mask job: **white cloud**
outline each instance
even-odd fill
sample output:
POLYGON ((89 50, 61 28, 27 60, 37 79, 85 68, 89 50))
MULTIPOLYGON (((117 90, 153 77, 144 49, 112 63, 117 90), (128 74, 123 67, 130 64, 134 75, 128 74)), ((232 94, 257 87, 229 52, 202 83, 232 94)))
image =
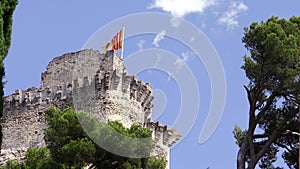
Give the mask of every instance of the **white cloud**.
POLYGON ((215 0, 155 0, 150 4, 149 8, 158 8, 162 9, 162 10, 170 13, 178 17, 182 17, 190 13, 198 12, 201 13, 207 8, 216 4, 215 0))
POLYGON ((184 52, 182 52, 181 55, 183 57, 183 61, 185 61, 186 62, 193 53, 188 51, 184 52))
POLYGON ((182 59, 178 58, 176 60, 174 63, 175 67, 176 66, 178 72, 181 68, 182 70, 182 68, 189 58, 193 53, 188 51, 184 52, 182 52, 181 55, 183 57, 182 59))
POLYGON ((152 43, 154 46, 159 47, 159 44, 158 44, 163 38, 164 40, 165 33, 166 35, 166 31, 164 30, 161 31, 161 32, 157 34, 152 43))
POLYGON ((180 26, 181 22, 180 18, 176 17, 172 17, 170 21, 171 25, 176 28, 178 28, 180 26))
POLYGON ((141 40, 137 43, 137 47, 138 45, 140 52, 142 50, 145 42, 145 40, 141 40))
POLYGON ((238 16, 240 13, 248 10, 248 8, 243 2, 239 1, 232 1, 230 6, 229 6, 228 10, 224 12, 222 16, 218 19, 218 23, 221 24, 227 25, 227 30, 231 30, 238 26, 238 16))
POLYGON ((177 58, 175 62, 174 63, 174 64, 176 68, 176 70, 180 70, 184 65, 185 64, 183 60, 179 58, 177 58))
POLYGON ((152 66, 155 68, 157 68, 159 66, 161 59, 159 54, 156 54, 156 60, 154 65, 152 66))
POLYGON ((167 72, 168 74, 168 79, 167 80, 169 81, 173 78, 175 77, 173 73, 169 71, 167 72))

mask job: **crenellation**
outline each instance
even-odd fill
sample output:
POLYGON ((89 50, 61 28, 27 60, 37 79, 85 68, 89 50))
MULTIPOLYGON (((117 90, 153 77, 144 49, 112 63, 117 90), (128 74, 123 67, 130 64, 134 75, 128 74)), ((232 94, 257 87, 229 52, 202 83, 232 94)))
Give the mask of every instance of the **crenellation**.
POLYGON ((145 126, 153 131, 153 136, 156 142, 162 146, 166 147, 170 147, 174 145, 180 138, 181 137, 179 133, 175 130, 170 128, 170 127, 166 125, 167 126, 161 126, 163 125, 159 122, 153 122, 150 118, 145 126))
POLYGON ((125 94, 129 94, 130 88, 129 88, 132 78, 132 76, 128 76, 126 73, 122 73, 124 74, 121 76, 123 76, 122 81, 122 92, 125 94))
POLYGON ((130 84, 130 99, 136 100, 137 96, 138 84, 137 80, 138 81, 136 76, 132 76, 132 80, 130 84))
POLYGON ((117 77, 118 79, 116 72, 116 71, 115 69, 112 73, 110 81, 111 82, 110 85, 109 90, 117 90, 118 82, 117 77))
POLYGON ((104 86, 104 90, 107 91, 109 89, 111 81, 110 80, 110 72, 106 72, 105 71, 103 80, 104 86))
POLYGON ((44 114, 45 109, 52 106, 62 109, 70 106, 77 110, 82 110, 97 115, 101 121, 106 122, 110 120, 116 120, 122 123, 125 127, 129 127, 133 124, 139 124, 150 129, 153 134, 153 139, 157 143, 152 153, 155 156, 159 156, 169 158, 169 149, 181 137, 178 133, 167 126, 163 126, 160 122, 153 122, 151 118, 153 103, 152 88, 151 84, 138 80, 136 76, 130 76, 127 72, 123 60, 113 51, 108 51, 105 55, 96 50, 88 49, 77 52, 68 53, 59 57, 55 57, 48 65, 45 72, 41 74, 41 86, 38 88, 30 88, 26 90, 17 90, 11 95, 4 97, 3 117, 0 119, 3 135, 2 149, 0 155, 0 165, 4 164, 8 159, 19 161, 23 161, 26 150, 30 147, 42 147, 46 146, 44 139, 44 130, 47 126, 44 114))
POLYGON ((135 99, 139 102, 141 102, 143 93, 146 92, 144 90, 143 81, 138 81, 137 94, 137 98, 135 99))
POLYGON ((144 89, 145 87, 144 92, 142 96, 141 104, 144 109, 145 107, 145 103, 147 106, 149 102, 152 102, 151 98, 152 90, 153 89, 148 88, 145 84, 144 89))
POLYGON ((69 96, 70 98, 70 94, 64 86, 66 86, 64 83, 62 86, 58 85, 59 86, 47 87, 45 89, 31 88, 23 91, 21 90, 17 90, 14 94, 4 97, 4 111, 3 117, 8 116, 14 116, 18 115, 23 111, 29 109, 33 107, 43 107, 43 105, 47 105, 51 104, 51 102, 61 101, 62 100, 66 100, 69 96))

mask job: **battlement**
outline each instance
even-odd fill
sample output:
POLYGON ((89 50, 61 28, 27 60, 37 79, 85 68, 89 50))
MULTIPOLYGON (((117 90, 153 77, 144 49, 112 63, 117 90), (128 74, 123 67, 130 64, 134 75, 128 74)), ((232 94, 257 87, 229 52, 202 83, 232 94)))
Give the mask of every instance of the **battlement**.
POLYGON ((125 73, 117 73, 117 70, 115 70, 111 73, 112 72, 102 72, 98 70, 95 76, 95 80, 97 93, 99 98, 112 97, 120 97, 120 95, 123 99, 130 100, 134 100, 140 104, 144 112, 146 112, 145 116, 149 116, 151 112, 151 110, 153 106, 152 102, 154 98, 151 94, 152 94, 152 87, 149 83, 145 83, 142 81, 136 80, 138 79, 134 76, 130 76, 125 73), (117 95, 116 92, 111 92, 113 91, 117 91, 117 95))
POLYGON ((68 53, 53 59, 48 65, 45 72, 41 74, 41 86, 38 88, 33 87, 26 90, 16 90, 13 94, 4 97, 4 102, 3 117, 0 119, 2 128, 3 136, 2 148, 0 156, 0 165, 6 161, 8 156, 11 157, 16 151, 20 153, 11 160, 24 160, 25 150, 30 147, 41 147, 45 146, 44 137, 44 130, 47 126, 44 115, 45 108, 52 106, 62 109, 68 107, 72 107, 76 110, 80 110, 97 115, 103 122, 112 121, 116 120, 122 123, 125 127, 129 127, 133 124, 139 124, 153 131, 153 138, 156 143, 156 148, 153 152, 154 155, 168 158, 169 148, 179 140, 180 136, 177 131, 167 126, 163 126, 158 122, 152 122, 151 115, 153 104, 152 88, 151 84, 138 80, 136 76, 132 76, 128 74, 122 59, 113 51, 102 54, 97 50, 88 49, 76 52, 68 53))
POLYGON ((29 110, 32 108, 38 108, 41 112, 46 108, 59 102, 64 102, 68 104, 64 107, 68 106, 72 106, 72 92, 75 86, 79 90, 87 85, 91 86, 91 83, 86 84, 87 77, 82 79, 78 79, 74 80, 74 83, 65 84, 54 86, 42 88, 30 88, 26 90, 16 90, 13 94, 4 97, 4 103, 3 118, 7 118, 13 116, 17 116, 25 110, 29 110))
POLYGON ((151 122, 146 123, 146 127, 153 131, 153 137, 154 139, 157 143, 166 147, 170 147, 176 143, 181 137, 179 133, 174 129, 172 129, 168 126, 167 125, 163 126, 160 122, 155 122, 149 121, 151 122))

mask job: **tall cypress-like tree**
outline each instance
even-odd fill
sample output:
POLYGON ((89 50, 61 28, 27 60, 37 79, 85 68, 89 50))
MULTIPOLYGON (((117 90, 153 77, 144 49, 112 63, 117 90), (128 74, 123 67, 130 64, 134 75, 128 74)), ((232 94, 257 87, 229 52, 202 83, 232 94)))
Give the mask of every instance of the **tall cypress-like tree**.
POLYGON ((257 164, 262 168, 275 168, 272 164, 276 159, 280 148, 285 151, 282 156, 290 168, 298 168, 300 162, 297 161, 299 140, 297 135, 293 135, 290 131, 299 131, 299 119, 298 115, 300 102, 300 74, 299 31, 300 17, 292 17, 288 20, 275 17, 271 17, 265 22, 257 23, 253 23, 247 28, 245 28, 244 36, 242 40, 246 48, 250 51, 250 55, 244 57, 244 64, 242 67, 250 83, 245 87, 248 97, 249 107, 248 128, 244 131, 237 126, 234 131, 236 142, 240 148, 237 157, 237 169, 254 169, 257 164))
MULTIPOLYGON (((4 88, 4 84, 3 79, 5 75, 5 73, 4 60, 8 53, 9 48, 11 43, 12 23, 13 19, 13 13, 15 9, 18 2, 17 0, 1 0, 0 3, 0 79, 1 77, 0 84, 0 117, 2 117, 3 113, 3 104, 4 88)), ((0 134, 0 144, 1 146, 2 138, 2 131, 0 134)))
MULTIPOLYGON (((5 58, 8 53, 9 48, 11 43, 12 23, 13 19, 13 13, 18 2, 17 0, 1 0, 0 3, 0 49, 0 75, 2 80, 5 75, 5 71, 4 67, 3 62, 5 58)), ((3 102, 3 96, 4 94, 3 89, 4 85, 2 81, 1 80, 0 91, 1 99, 0 116, 2 116, 3 102)))

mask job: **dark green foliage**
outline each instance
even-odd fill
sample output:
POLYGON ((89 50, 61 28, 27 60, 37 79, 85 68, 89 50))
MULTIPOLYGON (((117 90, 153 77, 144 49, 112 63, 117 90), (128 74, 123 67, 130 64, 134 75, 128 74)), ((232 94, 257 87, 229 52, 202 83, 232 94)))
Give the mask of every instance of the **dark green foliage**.
POLYGON ((53 160, 48 149, 46 148, 30 148, 32 149, 28 149, 26 153, 26 161, 23 163, 14 162, 9 160, 5 166, 0 168, 1 169, 55 169, 63 169, 63 166, 61 166, 56 162, 53 160))
POLYGON ((67 144, 62 147, 61 150, 62 158, 64 159, 63 162, 64 163, 68 166, 85 166, 88 162, 92 162, 94 158, 96 149, 95 148, 93 142, 86 138, 81 138, 83 139, 72 140, 67 144))
POLYGON ((165 169, 166 167, 166 160, 162 158, 159 158, 151 157, 147 159, 146 165, 145 169, 165 169))
POLYGON ((45 137, 47 144, 52 156, 55 161, 62 165, 70 166, 74 166, 76 168, 80 168, 92 162, 92 160, 95 155, 96 148, 91 140, 87 136, 83 130, 78 120, 74 111, 70 108, 61 111, 55 108, 51 108, 46 111, 46 118, 50 127, 45 130, 46 137, 45 137))
MULTIPOLYGON (((4 88, 4 84, 3 79, 5 75, 4 60, 8 53, 8 52, 11 42, 12 23, 13 13, 18 2, 17 0, 1 0, 0 3, 0 80, 0 117, 2 117, 3 113, 3 104, 4 88)), ((0 144, 1 146, 2 138, 2 132, 0 132, 0 144)))
MULTIPOLYGON (((285 151, 282 155, 283 158, 286 163, 290 168, 294 169, 298 169, 299 164, 298 159, 298 155, 299 148, 298 146, 299 142, 299 138, 296 134, 295 136, 286 130, 299 131, 299 127, 298 116, 294 114, 294 117, 290 117, 287 121, 284 126, 284 130, 281 134, 279 138, 270 146, 270 150, 266 155, 264 161, 267 162, 273 161, 275 162, 277 158, 276 155, 278 153, 279 149, 283 149, 285 151)), ((281 125, 281 119, 284 119, 291 111, 296 112, 298 112, 298 108, 297 108, 283 104, 285 106, 282 108, 275 108, 275 106, 272 106, 263 116, 259 118, 258 124, 260 129, 264 130, 265 134, 270 135, 272 134, 272 131, 277 130, 276 127, 281 125)), ((264 163, 263 161, 259 164, 261 165, 264 163)))
POLYGON ((0 5, 0 78, 2 79, 0 85, 0 106, 1 104, 0 111, 0 117, 2 117, 3 101, 3 97, 4 93, 3 89, 4 85, 2 81, 4 76, 5 76, 5 72, 3 62, 8 52, 11 42, 12 22, 13 12, 18 2, 17 0, 1 0, 0 5))
POLYGON ((26 160, 25 164, 27 168, 32 169, 48 169, 59 168, 59 166, 52 158, 48 149, 46 148, 42 148, 36 149, 38 148, 31 148, 33 149, 28 149, 26 153, 26 160))
MULTIPOLYGON (((88 116, 86 113, 80 112, 76 112, 69 108, 62 111, 54 108, 51 108, 46 111, 46 118, 49 123, 49 127, 46 131, 46 141, 50 150, 53 159, 62 166, 69 167, 80 168, 89 164, 91 164, 97 168, 142 168, 154 166, 154 168, 164 167, 166 163, 163 159, 143 158, 142 159, 136 158, 131 158, 119 156, 109 152, 98 146, 95 142, 95 140, 91 140, 86 134, 78 120, 77 117, 80 117, 81 122, 85 123, 85 129, 90 133, 100 135, 102 140, 105 140, 116 143, 114 146, 119 149, 126 148, 132 151, 138 151, 137 147, 131 147, 127 140, 120 139, 117 137, 113 137, 111 128, 112 129, 126 136, 138 138, 151 137, 151 131, 134 124, 129 128, 124 128, 122 124, 118 122, 111 122, 107 125, 99 122, 96 118, 88 116)), ((148 145, 143 145, 142 148, 146 149, 151 147, 151 143, 148 145)))
POLYGON ((279 19, 275 17, 271 17, 267 22, 263 22, 260 24, 256 23, 252 23, 249 28, 245 28, 245 34, 242 42, 245 43, 245 47, 250 51, 251 55, 250 57, 246 56, 244 57, 245 63, 242 68, 245 70, 246 75, 250 81, 249 85, 253 87, 257 86, 262 92, 258 93, 260 97, 257 99, 262 99, 268 92, 290 92, 284 95, 294 92, 300 88, 295 79, 299 74, 299 60, 300 60, 298 51, 299 39, 298 22, 296 22, 296 18, 292 18, 290 22, 283 19, 279 19), (277 90, 282 89, 281 91, 277 90))
POLYGON ((24 163, 20 163, 9 160, 8 161, 4 167, 0 167, 0 169, 29 169, 24 163))
POLYGON ((244 86, 247 92, 249 104, 249 127, 244 131, 236 127, 233 133, 240 148, 238 155, 238 168, 244 169, 246 161, 249 169, 253 169, 258 163, 261 168, 275 168, 272 164, 277 158, 277 154, 281 148, 285 151, 283 157, 288 165, 292 168, 298 168, 299 164, 296 159, 298 151, 298 140, 296 136, 286 132, 288 130, 295 131, 299 131, 298 116, 297 117, 300 101, 299 97, 300 89, 300 74, 299 31, 300 17, 293 17, 288 20, 272 17, 265 22, 257 23, 252 23, 249 27, 244 29, 245 32, 242 40, 246 47, 250 52, 250 56, 244 56, 244 64, 241 68, 245 70, 246 75, 250 82, 248 86, 244 86))

